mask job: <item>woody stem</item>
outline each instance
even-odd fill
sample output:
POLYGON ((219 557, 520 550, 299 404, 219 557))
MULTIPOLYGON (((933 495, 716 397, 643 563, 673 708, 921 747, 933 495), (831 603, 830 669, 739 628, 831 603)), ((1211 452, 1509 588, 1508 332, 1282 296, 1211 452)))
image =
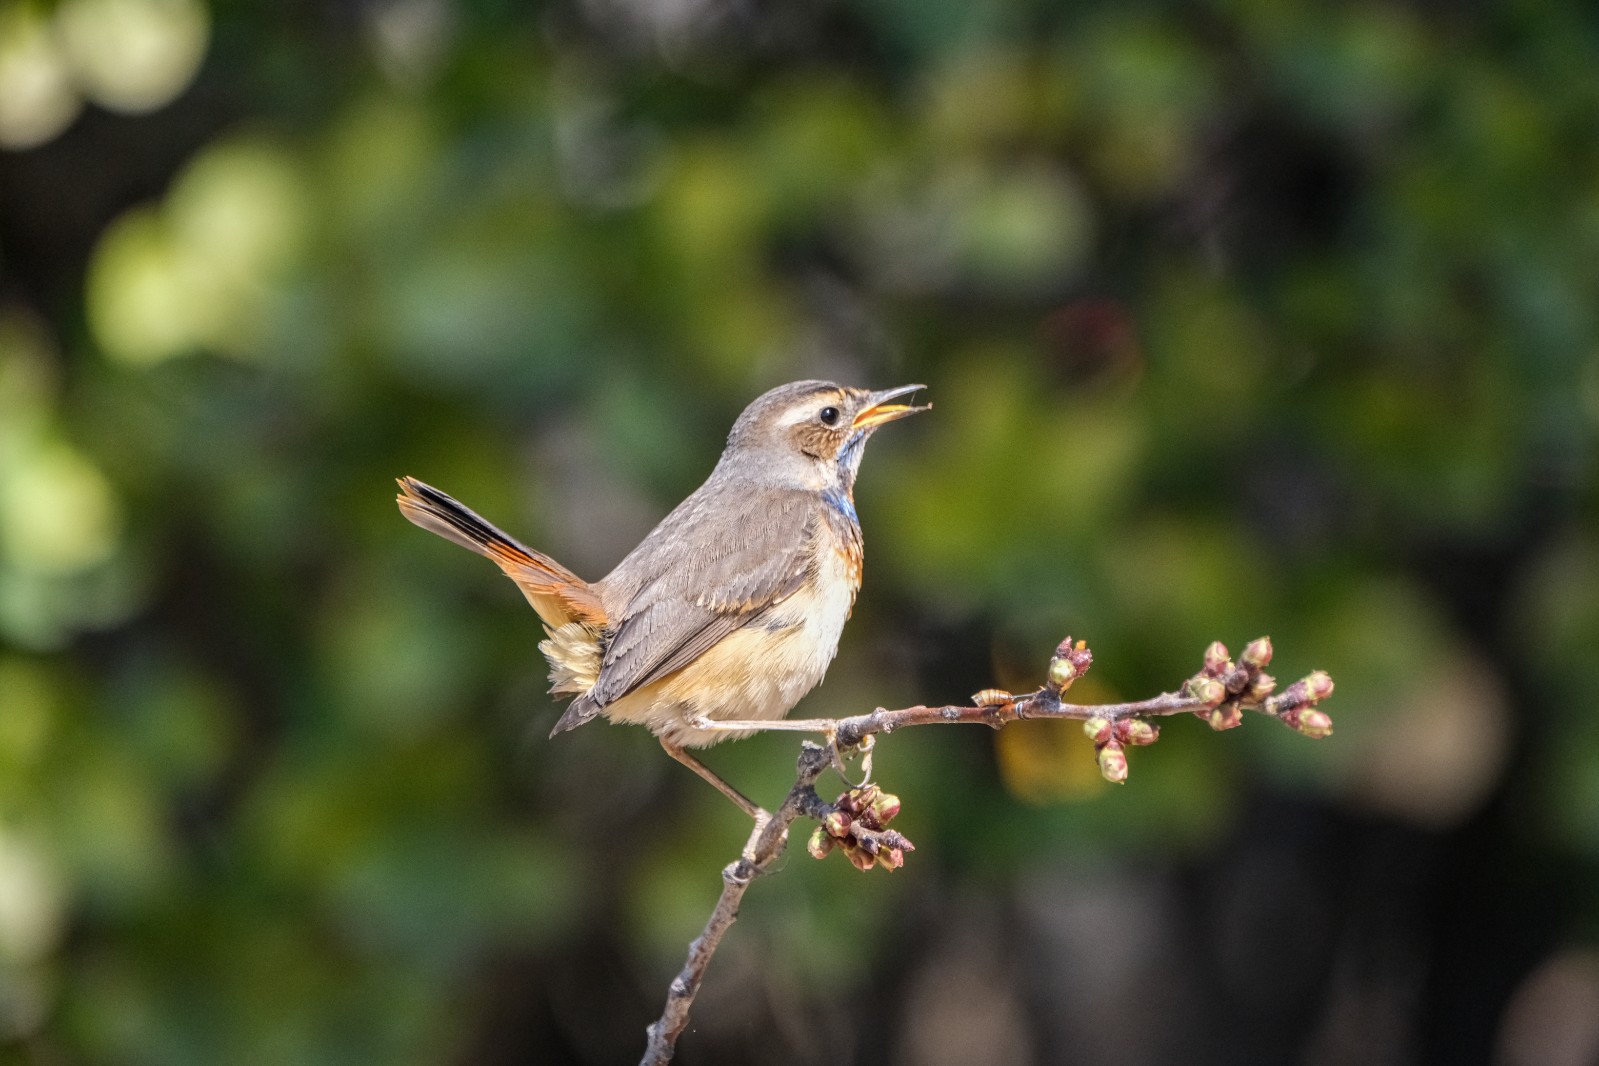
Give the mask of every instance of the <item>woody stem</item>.
POLYGON ((828 808, 814 790, 814 782, 831 763, 827 750, 806 742, 799 758, 797 780, 775 813, 763 823, 758 820, 740 858, 722 869, 723 890, 701 934, 690 944, 685 964, 671 982, 662 1016, 647 1028, 647 1047, 639 1066, 664 1066, 671 1061, 678 1038, 687 1025, 689 1012, 708 966, 724 934, 737 918, 744 892, 756 878, 770 871, 788 845, 788 829, 801 814, 819 817, 828 808))

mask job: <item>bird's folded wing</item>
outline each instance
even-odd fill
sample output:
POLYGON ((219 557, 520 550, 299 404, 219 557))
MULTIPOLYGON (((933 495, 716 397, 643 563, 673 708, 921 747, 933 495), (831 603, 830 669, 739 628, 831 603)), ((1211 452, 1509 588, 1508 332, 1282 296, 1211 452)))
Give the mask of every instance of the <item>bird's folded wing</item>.
POLYGON ((592 696, 600 708, 685 667, 728 635, 801 589, 811 574, 817 530, 815 513, 801 497, 776 507, 769 498, 759 517, 740 508, 721 511, 712 522, 692 523, 694 528, 669 532, 690 538, 703 550, 670 566, 634 593, 626 616, 610 640, 592 696))

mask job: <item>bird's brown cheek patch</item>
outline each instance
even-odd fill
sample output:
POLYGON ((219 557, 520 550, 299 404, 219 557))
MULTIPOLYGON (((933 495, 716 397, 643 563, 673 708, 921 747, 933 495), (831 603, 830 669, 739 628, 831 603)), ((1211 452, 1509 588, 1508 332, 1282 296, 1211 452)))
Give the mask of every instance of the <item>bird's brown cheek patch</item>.
POLYGON ((818 424, 808 422, 797 426, 795 430, 796 441, 800 451, 814 458, 826 459, 836 454, 842 442, 843 434, 836 430, 830 430, 818 424))

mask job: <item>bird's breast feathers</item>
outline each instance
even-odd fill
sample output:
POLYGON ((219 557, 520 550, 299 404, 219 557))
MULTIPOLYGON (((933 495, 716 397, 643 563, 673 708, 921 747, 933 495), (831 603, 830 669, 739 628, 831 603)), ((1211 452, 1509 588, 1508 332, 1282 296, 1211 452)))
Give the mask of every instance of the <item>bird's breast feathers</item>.
MULTIPOLYGON (((699 746, 729 737, 690 728, 684 718, 698 714, 714 719, 771 720, 783 717, 807 693, 821 681, 834 655, 861 581, 860 535, 840 537, 824 522, 809 549, 812 572, 794 593, 758 612, 683 668, 633 691, 605 707, 604 713, 613 721, 641 723, 685 746, 699 746)), ((571 683, 587 675, 591 661, 583 640, 574 640, 566 647, 553 638, 547 651, 566 652, 551 679, 571 683)))

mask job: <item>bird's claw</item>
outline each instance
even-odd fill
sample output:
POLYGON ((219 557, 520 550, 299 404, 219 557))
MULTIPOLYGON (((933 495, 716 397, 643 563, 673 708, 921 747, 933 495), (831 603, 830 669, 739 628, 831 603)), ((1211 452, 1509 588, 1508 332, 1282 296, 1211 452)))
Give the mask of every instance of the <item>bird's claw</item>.
POLYGON ((859 783, 851 782, 845 767, 844 750, 838 742, 836 725, 828 728, 825 734, 832 757, 833 766, 843 780, 853 788, 865 788, 870 784, 872 776, 872 752, 875 745, 875 734, 869 734, 862 738, 853 748, 862 755, 862 777, 859 783))

